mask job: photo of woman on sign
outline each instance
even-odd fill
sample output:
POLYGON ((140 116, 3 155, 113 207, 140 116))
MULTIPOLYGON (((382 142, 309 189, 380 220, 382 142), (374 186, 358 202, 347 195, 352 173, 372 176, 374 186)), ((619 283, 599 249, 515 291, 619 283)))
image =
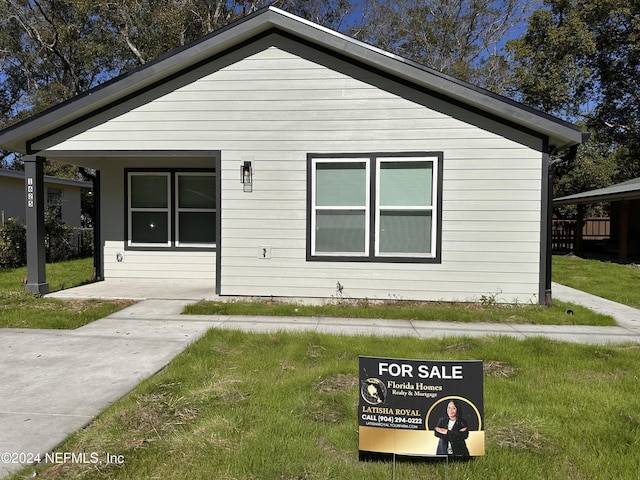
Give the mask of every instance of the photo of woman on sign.
POLYGON ((447 417, 443 417, 439 419, 434 431, 435 436, 439 438, 436 454, 441 455, 469 456, 469 452, 465 441, 469 435, 468 425, 463 416, 461 401, 452 398, 447 404, 447 417))

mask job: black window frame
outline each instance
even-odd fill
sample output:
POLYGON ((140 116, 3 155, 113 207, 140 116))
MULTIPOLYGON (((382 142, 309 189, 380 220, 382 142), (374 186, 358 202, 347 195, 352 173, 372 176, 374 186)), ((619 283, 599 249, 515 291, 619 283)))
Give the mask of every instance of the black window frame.
POLYGON ((220 208, 220 188, 218 174, 215 168, 126 168, 124 172, 124 192, 125 196, 124 209, 124 250, 147 251, 215 251, 219 248, 220 208), (131 211, 129 203, 130 182, 131 174, 152 174, 167 175, 169 179, 168 196, 169 239, 166 245, 136 244, 131 244, 130 219, 131 211), (177 201, 177 176, 184 174, 204 174, 213 176, 216 189, 216 203, 215 210, 216 220, 213 225, 214 231, 215 243, 191 245, 187 243, 178 245, 178 225, 177 216, 179 212, 177 201))
POLYGON ((330 153, 307 153, 307 215, 306 238, 306 261, 331 262, 364 262, 387 263, 424 263, 439 264, 442 260, 442 198, 444 153, 440 151, 413 151, 409 152, 330 153), (394 158, 402 159, 412 157, 423 159, 436 159, 433 171, 434 178, 432 187, 434 192, 434 197, 432 205, 435 218, 431 227, 436 229, 435 236, 435 243, 432 247, 433 255, 429 256, 412 255, 408 254, 399 256, 384 254, 376 255, 376 212, 378 208, 376 201, 378 182, 376 170, 377 161, 387 161, 394 158), (314 254, 312 242, 313 235, 312 230, 315 201, 313 197, 314 160, 320 161, 324 159, 366 161, 369 174, 368 182, 369 198, 367 203, 368 245, 368 250, 365 255, 334 254, 330 255, 314 254))

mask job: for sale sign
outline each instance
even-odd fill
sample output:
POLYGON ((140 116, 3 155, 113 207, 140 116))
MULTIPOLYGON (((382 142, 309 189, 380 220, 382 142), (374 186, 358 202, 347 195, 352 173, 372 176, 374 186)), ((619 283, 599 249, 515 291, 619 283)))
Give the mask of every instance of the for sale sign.
POLYGON ((484 455, 483 370, 482 361, 441 361, 415 360, 369 357, 359 357, 360 396, 359 407, 359 452, 392 453, 401 455, 430 456, 446 455, 469 456, 484 455))

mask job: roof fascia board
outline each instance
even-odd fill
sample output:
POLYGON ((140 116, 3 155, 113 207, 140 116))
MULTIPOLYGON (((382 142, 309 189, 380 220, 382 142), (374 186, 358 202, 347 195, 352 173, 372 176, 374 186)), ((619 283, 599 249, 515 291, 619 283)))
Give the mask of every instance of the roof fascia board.
MULTIPOLYGON (((155 158, 162 157, 167 158, 172 157, 208 158, 218 153, 218 150, 96 150, 91 152, 91 158, 119 158, 134 157, 155 158)), ((87 152, 79 150, 44 150, 40 153, 43 157, 52 159, 63 158, 83 158, 87 157, 87 152)))
POLYGON ((601 188, 575 194, 554 199, 554 205, 567 205, 574 204, 595 203, 603 201, 615 201, 619 200, 640 198, 640 177, 606 187, 601 188))
POLYGON ((555 206, 579 204, 587 204, 603 202, 608 202, 624 200, 640 199, 640 191, 633 191, 629 192, 598 195, 588 196, 574 196, 558 199, 553 202, 555 206))

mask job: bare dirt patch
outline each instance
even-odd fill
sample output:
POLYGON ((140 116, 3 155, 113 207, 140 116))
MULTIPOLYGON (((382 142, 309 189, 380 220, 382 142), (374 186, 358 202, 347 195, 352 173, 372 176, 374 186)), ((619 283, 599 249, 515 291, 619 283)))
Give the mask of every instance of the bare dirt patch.
POLYGON ((457 343, 449 345, 445 347, 445 350, 450 351, 466 351, 470 350, 474 347, 471 343, 467 342, 459 342, 461 343, 457 343))
POLYGON ((495 361, 488 361, 483 363, 483 370, 485 375, 490 377, 499 378, 507 378, 513 376, 517 371, 517 369, 511 365, 505 362, 495 361))
POLYGON ((545 439, 535 424, 524 420, 520 420, 507 426, 499 427, 492 433, 493 440, 499 448, 500 447, 537 452, 542 452, 545 448, 545 439))
POLYGON ((350 374, 338 374, 322 379, 313 386, 316 390, 322 393, 335 393, 346 392, 357 387, 359 381, 357 376, 350 374))

